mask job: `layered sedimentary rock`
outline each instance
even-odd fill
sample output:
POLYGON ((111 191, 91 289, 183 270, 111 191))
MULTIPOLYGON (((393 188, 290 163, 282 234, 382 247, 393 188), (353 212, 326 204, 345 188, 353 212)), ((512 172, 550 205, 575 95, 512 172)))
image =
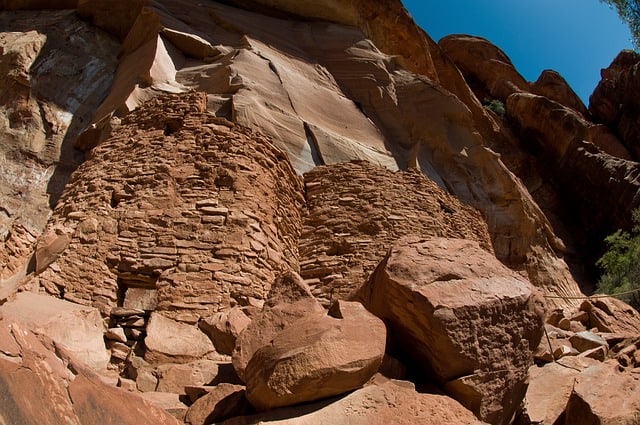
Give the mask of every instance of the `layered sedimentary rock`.
POLYGON ((10 424, 33 423, 62 424, 113 423, 126 424, 139 424, 143 420, 150 424, 176 425, 181 423, 162 410, 154 407, 139 397, 105 383, 82 363, 65 351, 64 347, 54 345, 50 339, 37 335, 21 326, 0 321, 0 352, 4 353, 0 361, 0 422, 10 424))
POLYGON ((57 206, 47 232, 59 229, 70 238, 69 246, 37 279, 51 293, 79 303, 97 306, 106 316, 116 307, 163 311, 166 316, 192 323, 209 313, 238 304, 244 305, 263 299, 278 269, 297 269, 297 239, 300 227, 301 184, 283 154, 265 139, 237 129, 229 129, 229 124, 206 113, 206 97, 201 92, 159 99, 128 116, 113 137, 92 151, 91 158, 77 170, 57 206))
POLYGON ((620 138, 637 161, 640 157, 640 134, 638 130, 638 117, 637 113, 638 101, 636 94, 640 86, 637 70, 640 62, 640 55, 632 51, 622 51, 606 69, 601 70, 601 80, 590 98, 589 111, 596 122, 603 123, 610 127, 620 138))
POLYGON ((570 187, 570 202, 576 210, 586 239, 592 244, 599 241, 615 228, 628 227, 630 223, 630 209, 640 203, 638 192, 640 188, 640 168, 636 162, 620 159, 602 150, 592 142, 590 130, 591 124, 586 121, 576 112, 544 97, 530 94, 513 94, 507 98, 507 113, 521 131, 536 136, 529 136, 530 143, 536 143, 550 163, 552 170, 565 189, 570 187), (595 210, 589 207, 594 204, 610 205, 606 210, 595 210))
POLYGON ((501 51, 487 40, 466 36, 447 36, 438 43, 461 69, 475 93, 504 103, 507 119, 501 119, 502 132, 507 138, 498 138, 490 145, 502 154, 509 169, 519 176, 551 222, 555 232, 562 238, 567 248, 563 254, 577 277, 587 284, 589 280, 581 270, 586 259, 588 264, 594 263, 601 251, 601 240, 616 228, 631 226, 630 211, 640 203, 637 194, 637 164, 631 161, 635 156, 631 134, 622 130, 617 122, 629 122, 634 119, 633 107, 634 79, 632 69, 638 58, 631 52, 622 53, 602 75, 603 79, 594 93, 588 111, 563 79, 553 71, 544 71, 535 83, 526 83, 501 51), (613 209, 604 210, 591 208, 595 204, 609 204, 613 209), (622 118, 622 104, 626 105, 626 118, 622 118), (575 216, 581 219, 576 227, 575 216))
MULTIPOLYGON (((393 169, 415 167, 464 202, 480 210, 487 223, 496 255, 505 263, 524 272, 540 287, 559 287, 558 293, 577 294, 577 287, 561 258, 563 244, 557 239, 547 219, 523 187, 484 143, 496 137, 498 128, 465 83, 458 69, 436 44, 414 24, 398 2, 381 5, 365 2, 329 2, 312 6, 279 1, 248 11, 214 2, 193 4, 185 0, 138 2, 134 7, 120 2, 87 1, 79 5, 79 15, 122 40, 120 60, 109 93, 96 112, 90 126, 74 144, 85 151, 104 140, 122 115, 162 92, 179 92, 194 88, 207 92, 207 111, 268 135, 287 154, 295 169, 300 173, 320 164, 332 164, 360 158, 393 169), (380 25, 370 25, 371 19, 380 16, 396 18, 380 20, 380 25), (305 17, 309 12, 315 20, 292 18, 291 14, 305 17), (545 271, 534 272, 541 264, 545 271)), ((35 228, 32 233, 37 236, 42 228, 35 228)))
POLYGON ((3 160, 0 166, 0 286, 11 278, 18 281, 27 271, 28 258, 38 237, 70 174, 82 161, 83 155, 73 149, 73 141, 90 122, 96 109, 109 90, 117 63, 118 44, 112 37, 81 20, 72 11, 0 12, 0 123, 0 152, 3 160))

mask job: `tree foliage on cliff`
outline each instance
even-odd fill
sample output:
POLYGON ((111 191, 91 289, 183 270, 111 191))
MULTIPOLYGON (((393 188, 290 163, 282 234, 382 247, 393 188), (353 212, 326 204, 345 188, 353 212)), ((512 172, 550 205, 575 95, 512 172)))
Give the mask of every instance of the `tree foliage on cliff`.
MULTIPOLYGON (((635 209, 632 214, 634 225, 631 233, 619 230, 604 239, 608 249, 596 264, 602 269, 603 273, 598 283, 599 292, 610 294, 622 293, 640 289, 640 209, 635 209)), ((619 297, 640 311, 640 291, 619 297)))
POLYGON ((622 20, 629 26, 631 33, 633 43, 636 50, 640 50, 640 0, 599 0, 602 2, 609 5, 616 10, 622 20))

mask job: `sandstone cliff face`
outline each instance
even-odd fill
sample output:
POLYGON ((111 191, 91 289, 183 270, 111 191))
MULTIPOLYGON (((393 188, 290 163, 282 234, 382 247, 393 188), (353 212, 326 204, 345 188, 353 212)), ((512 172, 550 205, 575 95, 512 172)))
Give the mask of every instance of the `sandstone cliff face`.
POLYGON ((73 12, 68 11, 2 12, 0 16, 0 85, 2 89, 0 93, 0 151, 2 155, 0 178, 0 282, 24 274, 33 244, 45 225, 50 211, 57 201, 71 172, 82 162, 83 155, 73 149, 73 142, 91 121, 97 107, 110 88, 117 63, 118 43, 110 36, 78 19, 73 12))
POLYGON ((398 2, 378 6, 370 2, 330 2, 314 5, 278 2, 248 11, 213 2, 193 4, 184 0, 144 1, 133 7, 117 2, 88 1, 78 5, 80 15, 122 40, 119 64, 110 90, 95 114, 92 123, 76 141, 76 147, 88 150, 105 139, 119 118, 160 92, 182 92, 193 88, 207 92, 207 111, 269 136, 285 152, 299 174, 318 165, 330 165, 358 158, 393 169, 416 167, 446 191, 479 210, 487 224, 494 252, 501 261, 528 275, 537 286, 572 295, 580 292, 561 257, 564 246, 554 233, 548 220, 525 188, 486 145, 497 133, 498 126, 480 104, 454 64, 428 36, 418 29, 398 2), (370 24, 375 16, 393 16, 397 19, 380 19, 381 25, 370 24), (534 272, 539 264, 549 265, 544 273, 534 272), (293 18, 290 13, 323 21, 293 18))
POLYGON ((631 52, 621 53, 608 69, 602 71, 603 78, 591 99, 588 111, 564 80, 554 72, 544 71, 535 83, 526 83, 501 51, 486 40, 465 36, 448 36, 439 42, 442 47, 459 66, 477 95, 505 102, 506 117, 500 123, 507 138, 493 143, 492 147, 503 154, 510 170, 520 177, 552 223, 554 229, 562 238, 568 248, 566 258, 574 267, 574 273, 580 276, 578 263, 587 258, 587 264, 593 264, 600 253, 602 239, 616 228, 630 228, 630 211, 639 204, 633 135, 625 129, 635 117, 634 113, 626 112, 626 118, 622 112, 633 110, 633 95, 623 99, 625 93, 634 93, 633 67, 637 61, 631 52), (593 208, 592 205, 607 205, 607 209, 593 208))
MULTIPOLYGON (((129 391, 139 392, 183 422, 231 419, 232 424, 272 419, 295 424, 306 419, 339 423, 336 412, 385 423, 402 415, 395 400, 401 398, 416 421, 478 423, 473 416, 494 424, 510 424, 526 391, 527 371, 540 338, 542 311, 536 291, 552 296, 545 304, 566 309, 551 315, 548 322, 569 329, 577 347, 589 325, 598 329, 598 346, 580 353, 602 361, 609 356, 628 369, 636 366, 635 313, 619 305, 593 301, 575 312, 581 285, 591 283, 584 270, 602 235, 629 222, 628 210, 640 204, 634 96, 637 56, 622 53, 606 71, 588 110, 558 73, 546 70, 535 83, 526 82, 498 48, 475 36, 448 36, 437 44, 414 23, 399 1, 333 0, 294 2, 287 0, 190 1, 186 0, 82 1, 9 0, 1 2, 0 63, 0 305, 0 352, 9 359, 0 365, 0 382, 20 364, 32 362, 28 345, 36 346, 56 373, 41 365, 24 379, 51 380, 63 410, 33 417, 46 421, 102 420, 123 395, 94 383, 93 372, 129 391), (412 383, 371 376, 377 371, 393 379, 409 379, 450 396, 417 393, 412 383), (53 340, 22 341, 16 326, 43 333, 53 340), (78 321, 93 337, 66 334, 63 321, 78 321), (70 315, 55 315, 55 332, 32 318, 52 316, 50 305, 70 315), (485 98, 505 103, 504 117, 481 107, 485 98), (31 295, 64 299, 21 307, 31 295), (430 413, 438 402, 451 407, 447 412, 430 413), (248 418, 254 410, 277 406, 276 410, 248 418), (290 405, 336 396, 303 408, 290 405), (69 385, 71 399, 58 392, 69 385), (53 355, 38 343, 56 347, 53 355), (93 391, 111 395, 101 401, 93 391), (367 313, 356 297, 379 318, 367 313)), ((539 362, 574 353, 556 332, 550 353, 536 354, 539 362)), ((599 401, 570 393, 563 406, 571 417, 581 417, 577 407, 599 401)), ((166 424, 172 421, 136 398, 131 408, 166 424)), ((15 400, 22 387, 5 386, 0 402, 15 400)), ((18 417, 32 417, 27 407, 14 403, 18 417)))
POLYGON ((622 51, 613 61, 608 68, 601 70, 601 80, 590 98, 589 112, 593 115, 595 121, 606 124, 617 134, 629 151, 633 153, 635 160, 639 158, 639 136, 637 128, 637 99, 633 94, 638 88, 637 70, 640 57, 637 53, 629 51, 622 51))

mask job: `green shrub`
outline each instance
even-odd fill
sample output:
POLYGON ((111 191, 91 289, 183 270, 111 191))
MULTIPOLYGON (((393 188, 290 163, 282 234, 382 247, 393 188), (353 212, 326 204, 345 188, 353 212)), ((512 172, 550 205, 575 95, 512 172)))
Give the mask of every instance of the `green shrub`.
MULTIPOLYGON (((605 242, 608 248, 604 255, 595 264, 600 267, 603 272, 598 283, 598 292, 608 294, 615 294, 640 289, 640 208, 632 212, 634 226, 631 233, 619 230, 605 238, 605 242)), ((618 297, 627 302, 637 309, 640 309, 640 293, 633 293, 618 297)))
POLYGON ((491 99, 485 98, 482 103, 484 107, 492 111, 498 115, 502 117, 504 117, 506 113, 505 107, 503 102, 498 99, 491 99))

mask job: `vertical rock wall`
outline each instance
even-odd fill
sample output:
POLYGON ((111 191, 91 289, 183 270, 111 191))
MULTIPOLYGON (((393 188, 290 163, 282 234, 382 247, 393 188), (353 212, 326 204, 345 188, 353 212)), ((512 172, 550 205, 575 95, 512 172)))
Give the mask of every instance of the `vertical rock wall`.
MULTIPOLYGON (((70 10, 50 11, 0 11, 0 288, 23 277, 35 240, 40 234, 70 174, 82 162, 83 154, 72 147, 73 140, 89 124, 95 110, 109 90, 117 63, 118 43, 102 31, 83 22, 70 10)), ((29 2, 23 2, 17 7, 27 7, 29 2)))

